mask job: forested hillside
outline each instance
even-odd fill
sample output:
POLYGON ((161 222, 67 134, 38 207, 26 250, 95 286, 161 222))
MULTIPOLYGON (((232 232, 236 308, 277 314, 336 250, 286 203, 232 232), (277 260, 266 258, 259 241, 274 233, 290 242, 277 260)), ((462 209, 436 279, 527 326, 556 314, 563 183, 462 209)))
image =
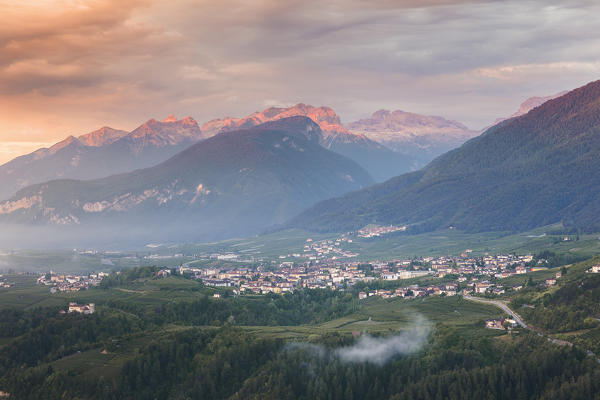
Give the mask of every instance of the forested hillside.
POLYGON ((522 231, 559 222, 566 226, 591 231, 600 229, 600 157, 600 81, 596 81, 543 104, 524 115, 499 124, 455 150, 439 157, 422 170, 394 178, 384 183, 320 203, 292 220, 288 226, 323 231, 345 231, 357 229, 371 223, 380 224, 409 225, 409 231, 418 232, 450 227, 471 232, 494 231, 522 231))
MULTIPOLYGON (((176 399, 199 398, 222 399, 481 399, 594 399, 600 387, 600 365, 579 347, 558 346, 532 332, 521 330, 511 333, 483 329, 485 316, 497 315, 493 307, 469 302, 458 297, 399 300, 370 299, 361 303, 356 300, 358 287, 347 291, 308 290, 282 295, 234 297, 229 289, 222 289, 220 299, 208 295, 216 290, 177 276, 159 280, 156 267, 144 267, 113 274, 103 280, 102 286, 75 295, 79 302, 95 301, 98 311, 92 315, 59 314, 60 306, 23 308, 5 305, 0 311, 0 389, 19 399, 176 399), (391 338, 402 341, 415 335, 421 336, 418 346, 401 353, 391 347, 384 360, 346 356, 355 349, 366 350, 365 343, 384 343, 391 338), (406 325, 407 321, 429 328, 411 331, 406 325)), ((576 283, 585 264, 570 270, 572 279, 557 291, 556 300, 572 297, 570 282, 576 283)), ((543 293, 543 289, 533 286, 524 290, 526 296, 543 293)), ((48 304, 64 301, 72 295, 47 297, 48 304)), ((554 312, 551 299, 545 312, 554 312)), ((20 289, 21 297, 26 296, 26 290, 20 289)))

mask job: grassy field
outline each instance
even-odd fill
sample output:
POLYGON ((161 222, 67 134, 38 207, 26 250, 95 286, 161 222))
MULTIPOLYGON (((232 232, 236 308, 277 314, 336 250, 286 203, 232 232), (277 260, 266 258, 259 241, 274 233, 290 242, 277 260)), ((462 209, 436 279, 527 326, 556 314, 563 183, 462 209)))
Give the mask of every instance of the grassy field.
POLYGON ((153 341, 157 341, 174 333, 191 328, 178 326, 169 326, 162 329, 145 332, 136 334, 114 341, 107 346, 102 346, 73 354, 52 362, 50 364, 55 370, 75 371, 91 377, 114 377, 119 371, 124 362, 134 358, 139 350, 153 341))
MULTIPOLYGON (((564 241, 564 235, 552 235, 547 233, 556 230, 560 226, 550 226, 523 233, 513 234, 502 232, 491 232, 471 234, 453 230, 438 231, 416 235, 410 235, 400 232, 373 238, 353 238, 353 243, 343 243, 342 248, 360 254, 356 259, 366 261, 445 255, 459 255, 467 249, 473 250, 472 255, 479 256, 486 254, 514 253, 521 254, 538 253, 545 250, 549 250, 559 253, 570 253, 587 258, 600 253, 600 244, 599 235, 581 235, 579 241, 564 241)), ((278 259, 280 255, 286 260, 294 260, 286 256, 295 253, 302 253, 306 240, 310 237, 313 241, 338 238, 338 234, 320 235, 298 230, 290 230, 257 237, 196 245, 174 246, 155 249, 160 254, 172 252, 195 253, 235 253, 241 256, 247 255, 263 259, 278 259)))
MULTIPOLYGON (((466 301, 459 297, 439 297, 435 296, 422 299, 406 300, 398 298, 388 299, 373 297, 360 301, 358 312, 322 323, 293 326, 238 326, 256 336, 297 341, 313 341, 332 333, 348 335, 358 332, 377 334, 390 334, 407 328, 419 314, 433 327, 439 323, 455 326, 462 335, 473 335, 498 336, 498 332, 484 329, 483 324, 484 319, 502 316, 496 307, 466 301)), ((123 300, 134 304, 152 306, 173 301, 191 300, 208 293, 212 293, 212 289, 203 288, 196 282, 176 277, 156 280, 151 279, 132 283, 125 288, 111 288, 106 290, 95 288, 80 292, 51 294, 48 287, 36 285, 34 276, 17 275, 10 277, 16 286, 0 292, 0 307, 12 307, 20 309, 31 309, 37 307, 66 307, 69 301, 85 302, 96 302, 99 311, 120 312, 104 306, 108 300, 123 300)), ((76 353, 52 362, 52 367, 58 370, 70 370, 97 376, 112 376, 125 361, 133 358, 138 350, 153 341, 182 330, 195 328, 206 329, 219 329, 215 327, 199 327, 169 325, 120 338, 88 350, 76 353)), ((0 346, 9 342, 0 338, 0 346)))
MULTIPOLYGON (((438 323, 454 326, 464 336, 498 336, 504 333, 485 329, 482 322, 488 318, 498 317, 502 315, 496 307, 467 301, 457 297, 430 297, 425 299, 413 300, 370 298, 362 302, 361 309, 356 313, 320 324, 292 326, 239 326, 244 330, 259 337, 284 339, 294 341, 314 341, 327 334, 336 333, 349 336, 354 332, 364 332, 372 334, 388 334, 397 332, 409 326, 419 314, 433 327, 438 323)), ((51 363, 52 367, 58 370, 74 370, 85 374, 108 377, 113 375, 124 362, 134 357, 138 349, 151 342, 179 331, 193 328, 188 326, 170 325, 164 328, 132 335, 110 344, 110 350, 103 355, 104 346, 77 353, 51 363)), ((203 329, 218 329, 214 327, 193 327, 203 329)))
POLYGON ((148 280, 134 283, 125 288, 111 288, 106 290, 97 288, 75 292, 59 292, 54 294, 50 293, 49 287, 36 284, 36 277, 29 275, 10 275, 7 280, 16 284, 9 289, 0 288, 0 308, 6 308, 29 309, 37 307, 51 307, 55 306, 66 307, 70 301, 82 303, 95 303, 100 306, 110 300, 121 300, 149 306, 162 303, 183 300, 191 300, 207 294, 215 293, 214 289, 202 287, 198 282, 176 277, 170 277, 163 279, 148 280))
MULTIPOLYGON (((304 261, 290 256, 295 253, 302 253, 309 237, 314 241, 338 238, 340 234, 317 234, 299 230, 288 230, 260 236, 209 243, 172 245, 157 245, 127 252, 117 253, 80 254, 72 250, 16 250, 0 252, 0 270, 46 272, 52 269, 64 273, 86 273, 92 271, 107 271, 138 266, 152 265, 174 267, 183 264, 202 266, 220 266, 243 265, 248 263, 217 260, 209 255, 233 253, 242 259, 252 259, 256 261, 304 261)), ((548 234, 561 227, 549 226, 524 233, 510 234, 503 232, 494 232, 471 234, 453 230, 438 231, 416 235, 394 233, 375 238, 353 238, 353 243, 343 243, 342 248, 359 254, 354 260, 369 261, 431 256, 458 255, 470 248, 475 256, 506 253, 529 254, 548 250, 561 254, 567 253, 584 258, 600 254, 600 234, 581 235, 578 241, 564 241, 564 236, 548 234)))

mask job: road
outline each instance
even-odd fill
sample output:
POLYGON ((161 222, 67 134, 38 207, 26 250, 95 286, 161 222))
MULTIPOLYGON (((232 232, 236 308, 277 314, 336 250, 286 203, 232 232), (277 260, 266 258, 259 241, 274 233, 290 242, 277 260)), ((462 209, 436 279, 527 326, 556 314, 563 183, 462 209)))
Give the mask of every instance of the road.
MULTIPOLYGON (((543 337, 554 344, 562 346, 567 346, 572 347, 573 343, 566 341, 554 338, 548 335, 533 327, 527 326, 524 322, 521 317, 512 310, 504 303, 500 301, 496 300, 489 300, 471 296, 466 294, 462 297, 468 300, 481 303, 493 305, 500 308, 513 317, 514 320, 522 327, 536 332, 538 336, 543 337)), ((588 349, 584 349, 588 355, 594 357, 599 364, 600 362, 600 358, 594 353, 588 349)))
POLYGON ((479 298, 468 295, 464 295, 463 297, 468 300, 477 302, 481 303, 490 304, 500 308, 506 312, 507 314, 511 315, 513 319, 517 322, 517 324, 524 328, 529 328, 524 322, 518 314, 517 314, 504 303, 500 301, 496 300, 492 300, 484 299, 479 298))

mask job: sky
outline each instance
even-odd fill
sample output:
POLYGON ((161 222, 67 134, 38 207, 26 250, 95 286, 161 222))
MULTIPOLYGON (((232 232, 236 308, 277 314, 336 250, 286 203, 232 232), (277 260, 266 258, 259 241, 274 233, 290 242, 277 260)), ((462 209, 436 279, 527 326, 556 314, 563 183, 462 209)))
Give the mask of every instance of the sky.
POLYGON ((346 123, 365 117, 379 109, 401 110, 455 119, 474 129, 482 129, 497 118, 512 114, 526 97, 555 94, 600 78, 600 2, 583 0, 493 1, 423 0, 263 0, 169 0, 44 0, 12 1, 0 0, 0 163, 71 135, 80 135, 106 125, 129 131, 150 118, 162 119, 170 114, 195 117, 200 123, 223 116, 244 116, 271 106, 288 106, 299 102, 332 107, 346 123))

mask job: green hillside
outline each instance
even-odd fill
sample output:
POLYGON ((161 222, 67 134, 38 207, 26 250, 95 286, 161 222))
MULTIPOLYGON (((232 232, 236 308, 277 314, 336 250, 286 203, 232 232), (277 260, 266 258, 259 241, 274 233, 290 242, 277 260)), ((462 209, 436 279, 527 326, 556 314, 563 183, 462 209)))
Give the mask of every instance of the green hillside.
POLYGON ((0 311, 0 387, 15 398, 74 399, 146 399, 150 398, 281 399, 341 398, 345 399, 484 398, 590 398, 600 389, 600 368, 595 360, 579 350, 556 345, 525 330, 510 335, 502 331, 484 329, 484 319, 502 317, 502 312, 494 306, 470 302, 459 297, 433 297, 412 300, 371 298, 358 302, 354 293, 328 291, 301 291, 293 294, 279 295, 211 298, 213 290, 175 276, 164 279, 154 277, 155 268, 141 268, 111 276, 101 287, 78 293, 51 295, 47 289, 37 290, 31 278, 21 277, 18 287, 9 289, 2 299, 3 303, 12 297, 12 304, 0 311), (384 340, 423 334, 418 350, 392 357, 385 363, 344 361, 340 352, 362 342, 354 336, 366 332, 384 340), (90 315, 57 314, 72 300, 96 303, 97 313, 90 315))
POLYGON ((466 143, 461 147, 438 158, 422 170, 394 178, 384 183, 320 203, 292 220, 288 226, 323 231, 340 231, 353 230, 371 223, 383 224, 408 225, 411 232, 419 232, 451 227, 468 232, 499 231, 522 231, 559 222, 574 229, 593 230, 600 222, 600 176, 597 172, 600 167, 600 81, 596 81, 537 107, 524 116, 505 121, 466 143))

